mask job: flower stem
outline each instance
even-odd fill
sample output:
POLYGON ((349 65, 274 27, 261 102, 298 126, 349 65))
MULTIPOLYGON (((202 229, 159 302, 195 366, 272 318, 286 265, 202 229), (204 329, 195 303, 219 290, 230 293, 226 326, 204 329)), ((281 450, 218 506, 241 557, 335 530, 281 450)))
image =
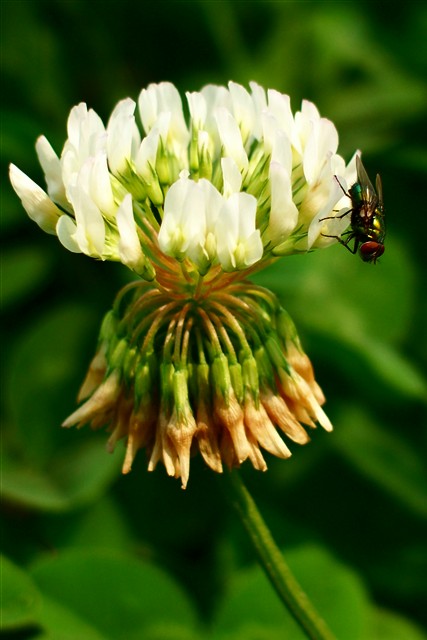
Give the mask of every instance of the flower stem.
POLYGON ((243 482, 238 472, 224 474, 232 491, 230 498, 239 515, 256 551, 259 560, 267 575, 280 598, 296 621, 311 640, 335 640, 335 637, 319 615, 291 572, 275 542, 252 497, 243 482))

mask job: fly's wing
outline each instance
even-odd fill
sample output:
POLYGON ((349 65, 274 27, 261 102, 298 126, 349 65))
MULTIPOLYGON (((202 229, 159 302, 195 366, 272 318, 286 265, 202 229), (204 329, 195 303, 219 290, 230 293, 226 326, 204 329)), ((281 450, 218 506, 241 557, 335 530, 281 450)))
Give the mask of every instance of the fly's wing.
POLYGON ((383 200, 382 183, 381 178, 379 174, 377 174, 376 179, 376 188, 378 197, 378 201, 381 208, 383 208, 383 200))
MULTIPOLYGON (((359 184, 360 184, 363 196, 363 199, 368 207, 370 206, 375 208, 379 200, 374 188, 370 180, 359 156, 356 156, 356 165, 358 180, 359 184)), ((377 179, 377 188, 378 186, 378 177, 377 179)))

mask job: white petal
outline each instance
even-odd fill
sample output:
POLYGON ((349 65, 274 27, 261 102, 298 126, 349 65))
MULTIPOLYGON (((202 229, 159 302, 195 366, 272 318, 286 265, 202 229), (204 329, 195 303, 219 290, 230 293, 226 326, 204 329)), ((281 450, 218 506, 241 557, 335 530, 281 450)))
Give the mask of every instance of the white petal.
POLYGON ((253 101, 251 96, 245 88, 241 85, 233 82, 228 82, 229 89, 233 107, 234 118, 239 126, 243 143, 246 143, 254 128, 255 118, 255 110, 253 101))
POLYGON ((115 215, 116 207, 113 194, 110 175, 107 164, 107 157, 105 153, 99 153, 96 157, 86 162, 90 166, 89 185, 89 192, 94 202, 106 217, 112 217, 115 215))
POLYGON ((86 103, 81 103, 72 109, 69 115, 67 126, 69 143, 78 151, 78 155, 85 158, 90 155, 91 151, 96 149, 98 144, 99 139, 103 137, 105 133, 105 128, 100 117, 92 109, 88 110, 86 103))
POLYGON ((338 145, 338 134, 333 124, 329 120, 322 118, 316 122, 312 122, 310 128, 310 132, 307 138, 303 156, 303 162, 304 174, 309 185, 313 184, 316 180, 323 167, 326 157, 329 157, 336 152, 338 145))
POLYGON ((132 144, 136 127, 134 115, 136 104, 132 99, 128 98, 119 102, 112 113, 107 126, 107 149, 109 166, 111 171, 116 175, 125 172, 130 162, 131 156, 132 144))
POLYGON ((135 166, 137 173, 147 180, 151 180, 155 169, 157 152, 159 141, 159 132, 153 128, 149 133, 142 141, 135 159, 135 166))
POLYGON ((158 108, 157 93, 154 85, 149 85, 148 89, 143 89, 139 95, 138 102, 139 111, 143 127, 146 133, 148 133, 155 122, 157 118, 158 108))
POLYGON ((80 131, 81 123, 87 116, 87 105, 84 103, 80 103, 72 108, 69 115, 67 123, 67 127, 68 139, 70 143, 76 148, 78 148, 80 141, 80 131))
POLYGON ((253 137, 260 141, 262 136, 261 115, 263 111, 267 108, 267 103, 266 94, 264 88, 254 82, 249 82, 252 93, 252 97, 255 113, 254 123, 253 127, 252 132, 253 137))
POLYGON ((239 220, 239 235, 241 239, 246 238, 255 231, 256 215, 257 201, 254 196, 244 192, 232 195, 230 199, 234 199, 237 203, 239 220))
POLYGON ((41 136, 37 139, 36 146, 36 151, 45 176, 49 196, 56 202, 64 206, 69 206, 66 198, 64 185, 62 179, 62 172, 60 160, 45 136, 41 136))
POLYGON ((194 182, 188 179, 188 172, 183 171, 179 180, 172 185, 165 198, 164 215, 160 229, 158 239, 160 247, 167 255, 171 255, 180 259, 184 258, 190 246, 190 252, 200 239, 201 228, 205 225, 205 217, 202 191, 194 182))
POLYGON ((233 193, 239 192, 241 188, 242 184, 242 176, 236 163, 231 157, 221 158, 221 166, 223 174, 223 195, 227 198, 233 193))
POLYGON ((224 201, 223 197, 210 181, 201 178, 197 184, 203 192, 204 198, 204 205, 206 221, 206 227, 207 231, 214 231, 215 225, 221 211, 224 201))
POLYGON ((215 113, 215 117, 217 124, 221 143, 224 151, 223 156, 230 156, 235 162, 241 172, 247 169, 248 165, 248 158, 243 144, 242 137, 238 124, 230 112, 223 107, 219 107, 215 113))
POLYGON ((294 124, 294 118, 291 109, 289 96, 274 90, 269 89, 268 92, 268 113, 274 116, 279 125, 280 129, 284 131, 291 140, 294 124))
POLYGON ((119 253, 121 261, 128 266, 138 272, 140 267, 144 267, 145 261, 145 257, 142 251, 140 241, 138 236, 136 223, 134 218, 132 204, 132 195, 127 193, 122 202, 117 210, 116 216, 117 224, 120 236, 119 245, 119 253))
POLYGON ((11 183, 15 191, 21 200, 23 206, 30 218, 34 221, 47 233, 52 234, 56 233, 55 228, 59 217, 62 216, 62 211, 53 203, 45 192, 33 181, 17 167, 11 163, 9 170, 9 175, 11 183))
POLYGON ((343 232, 350 222, 349 216, 345 216, 340 219, 336 217, 341 214, 336 209, 336 204, 341 200, 342 196, 341 188, 337 181, 331 175, 330 190, 329 197, 324 205, 313 218, 309 226, 307 240, 307 249, 310 249, 318 240, 325 245, 333 243, 333 239, 321 236, 322 232, 328 235, 338 236, 343 232), (331 219, 324 220, 324 218, 331 218, 331 219))
POLYGON ((263 246, 259 231, 255 228, 256 208, 257 202, 255 197, 249 194, 241 192, 232 195, 226 202, 217 221, 216 230, 218 260, 225 271, 229 271, 246 267, 261 259, 263 252, 263 246))
POLYGON ((67 215, 62 215, 59 219, 56 226, 56 232, 59 239, 62 245, 68 250, 75 253, 81 253, 82 251, 79 246, 76 237, 77 227, 74 221, 71 217, 67 215))
POLYGON ((147 134, 155 124, 162 113, 169 113, 171 118, 170 123, 170 129, 169 133, 174 140, 178 148, 183 145, 187 144, 189 140, 189 133, 185 121, 182 108, 182 102, 178 91, 172 83, 167 82, 163 82, 158 84, 150 84, 147 89, 143 89, 139 97, 138 104, 142 123, 147 134))
POLYGON ((274 245, 285 240, 296 226, 298 219, 298 210, 292 199, 292 189, 291 180, 288 171, 279 163, 272 162, 270 166, 270 174, 271 201, 270 214, 268 228, 268 238, 274 245))
POLYGON ((207 107, 206 100, 202 93, 198 92, 187 92, 186 95, 190 113, 191 118, 194 126, 198 129, 203 128, 206 120, 207 112, 207 107))
POLYGON ((84 253, 92 257, 103 258, 105 241, 105 224, 103 218, 99 209, 84 189, 78 185, 69 186, 68 194, 72 203, 75 214, 77 226, 77 230, 75 235, 76 241, 84 253))

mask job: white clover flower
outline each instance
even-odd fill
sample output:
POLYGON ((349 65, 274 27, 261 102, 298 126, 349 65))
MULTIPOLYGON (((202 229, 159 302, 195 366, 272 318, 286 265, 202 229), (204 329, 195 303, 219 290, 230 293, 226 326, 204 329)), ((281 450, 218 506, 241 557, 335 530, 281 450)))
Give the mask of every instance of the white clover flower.
POLYGON ((131 262, 123 258, 117 215, 127 193, 133 209, 138 211, 138 227, 132 237, 139 238, 141 255, 150 255, 151 266, 146 275, 163 274, 162 253, 177 260, 177 277, 184 285, 190 273, 198 273, 205 277, 209 269, 235 270, 240 273, 256 264, 260 267, 271 258, 333 244, 345 230, 350 218, 336 215, 349 203, 339 185, 351 185, 356 179, 355 160, 346 167, 344 160, 337 154, 338 136, 333 123, 320 115, 315 105, 306 100, 293 116, 289 96, 271 89, 266 92, 260 85, 251 82, 250 90, 232 81, 227 87, 208 85, 200 91, 186 93, 190 118, 186 121, 180 94, 171 83, 163 82, 143 88, 137 100, 143 131, 139 130, 135 118, 136 102, 128 98, 118 103, 105 127, 98 115, 82 103, 72 109, 67 124, 68 138, 59 158, 43 135, 38 139, 36 149, 46 178, 47 194, 30 181, 13 169, 12 183, 30 216, 52 234, 56 231, 62 244, 72 251, 79 251, 100 259, 121 260, 132 269, 131 262), (207 210, 207 188, 203 180, 209 181, 214 196, 207 210), (239 196, 230 201, 232 194, 249 194, 254 200, 239 196))
MULTIPOLYGON (((119 293, 119 303, 108 313, 101 328, 99 347, 78 398, 86 402, 65 421, 64 425, 110 426, 109 450, 122 436, 128 439, 123 472, 129 472, 138 448, 147 449, 150 471, 162 460, 168 474, 181 477, 184 488, 189 478, 191 453, 198 449, 209 467, 220 474, 225 463, 230 469, 249 459, 257 470, 268 468, 261 449, 283 459, 291 454, 278 431, 301 445, 309 440, 306 430, 320 424, 327 432, 333 428, 321 407, 325 400, 291 321, 273 294, 247 281, 249 275, 282 256, 309 251, 356 238, 352 230, 341 240, 351 218, 352 190, 360 168, 355 155, 348 165, 338 153, 338 135, 333 123, 320 115, 315 105, 304 100, 300 110, 293 114, 289 96, 251 82, 249 89, 231 81, 227 87, 207 85, 198 92, 187 92, 188 120, 178 90, 166 81, 143 88, 136 102, 128 97, 117 104, 105 126, 97 114, 82 103, 71 109, 67 125, 68 138, 59 157, 43 135, 37 140, 36 151, 45 176, 47 193, 14 165, 10 165, 10 180, 30 218, 48 233, 55 234, 66 249, 101 260, 119 261, 140 277, 119 293), (142 130, 135 119, 136 105, 142 130)), ((365 242, 368 261, 382 249, 383 230, 377 240, 365 242)))

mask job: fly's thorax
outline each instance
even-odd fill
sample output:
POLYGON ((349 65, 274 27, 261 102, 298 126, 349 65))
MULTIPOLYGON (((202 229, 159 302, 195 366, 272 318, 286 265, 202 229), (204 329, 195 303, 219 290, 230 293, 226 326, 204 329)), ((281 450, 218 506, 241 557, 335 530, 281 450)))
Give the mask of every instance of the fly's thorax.
POLYGON ((362 206, 364 201, 362 189, 361 185, 358 181, 349 188, 349 194, 351 198, 352 204, 354 209, 357 209, 362 206))

